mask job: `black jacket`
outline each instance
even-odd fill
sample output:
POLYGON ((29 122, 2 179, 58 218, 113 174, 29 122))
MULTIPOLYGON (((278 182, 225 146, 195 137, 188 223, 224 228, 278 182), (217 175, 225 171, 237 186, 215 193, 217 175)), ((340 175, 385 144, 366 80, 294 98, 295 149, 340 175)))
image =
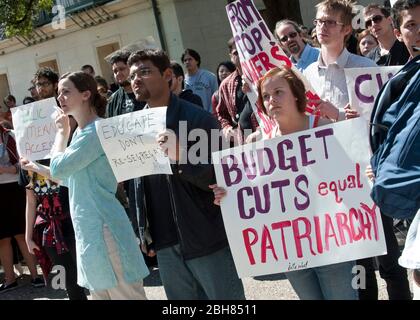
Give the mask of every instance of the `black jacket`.
POLYGON ((202 108, 203 108, 203 104, 201 99, 200 96, 197 95, 193 93, 193 91, 189 89, 185 89, 179 94, 179 98, 185 100, 202 108))
POLYGON ((390 66, 405 65, 410 57, 410 54, 404 43, 400 42, 401 41, 396 40, 390 50, 388 54, 381 56, 380 53, 380 47, 378 46, 369 53, 367 57, 375 61, 378 66, 390 66))
MULTIPOLYGON (((215 176, 213 166, 210 161, 211 157, 210 143, 209 142, 207 164, 172 164, 173 175, 167 175, 173 217, 177 230, 178 241, 185 259, 192 259, 213 253, 223 248, 228 244, 221 213, 220 207, 213 204, 214 194, 207 186, 215 183, 215 176)), ((211 129, 221 130, 217 120, 209 113, 184 100, 180 99, 172 94, 166 117, 167 128, 173 130, 179 138, 182 133, 179 123, 183 120, 187 127, 187 135, 192 130, 198 128, 206 130, 209 138, 211 129)), ((135 180, 133 192, 130 197, 131 207, 136 209, 139 219, 141 240, 144 244, 154 239, 147 239, 148 217, 153 212, 148 212, 141 178, 135 180)), ((196 142, 188 142, 187 151, 192 145, 196 142)), ((159 189, 154 192, 161 192, 159 189)))

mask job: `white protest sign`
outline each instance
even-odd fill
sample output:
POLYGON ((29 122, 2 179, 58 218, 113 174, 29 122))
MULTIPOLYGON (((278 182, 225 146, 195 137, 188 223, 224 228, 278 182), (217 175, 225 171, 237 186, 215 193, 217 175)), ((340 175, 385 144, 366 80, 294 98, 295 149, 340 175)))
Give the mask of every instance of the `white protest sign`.
POLYGON ((33 161, 50 158, 51 156, 50 152, 54 143, 56 133, 55 118, 57 114, 57 103, 55 98, 50 98, 17 107, 11 109, 17 148, 19 155, 33 161))
POLYGON ((368 121, 370 121, 370 117, 374 104, 374 102, 380 90, 386 82, 396 74, 403 66, 387 66, 385 67, 355 68, 344 69, 345 73, 350 105, 361 114, 360 115, 368 121))
MULTIPOLYGON (((264 136, 268 136, 274 126, 273 122, 260 112, 256 105, 258 96, 257 85, 259 79, 267 72, 275 67, 285 65, 291 67, 304 83, 306 88, 308 100, 317 100, 319 98, 309 83, 295 67, 277 43, 273 35, 268 28, 252 0, 238 0, 227 5, 226 8, 236 46, 239 56, 244 77, 251 91, 247 93, 249 99, 252 105, 257 119, 263 131, 264 136)), ((312 101, 307 107, 307 113, 315 113, 315 105, 312 101)))
POLYGON ((387 253, 380 213, 379 209, 370 198, 370 183, 364 173, 366 167, 369 163, 369 150, 366 125, 363 119, 358 118, 288 135, 213 153, 217 184, 227 190, 227 194, 221 203, 222 214, 230 246, 238 273, 240 277, 279 273, 381 255, 387 253))
POLYGON ((118 182, 124 181, 138 177, 156 174, 172 174, 169 158, 165 156, 163 152, 156 141, 156 135, 166 129, 166 115, 167 107, 161 107, 147 109, 126 114, 119 116, 101 120, 96 123, 96 130, 103 148, 118 182))

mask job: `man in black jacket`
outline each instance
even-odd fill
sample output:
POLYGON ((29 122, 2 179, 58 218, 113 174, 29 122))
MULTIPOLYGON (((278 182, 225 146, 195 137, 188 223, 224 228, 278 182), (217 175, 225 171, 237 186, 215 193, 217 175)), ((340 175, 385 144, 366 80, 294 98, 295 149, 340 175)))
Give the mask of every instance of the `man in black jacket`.
POLYGON ((131 84, 137 100, 146 102, 148 108, 168 106, 166 118, 167 131, 158 136, 158 142, 172 162, 173 175, 153 175, 137 180, 135 193, 136 201, 131 205, 138 209, 142 232, 147 224, 157 255, 160 274, 168 299, 245 299, 242 283, 237 274, 227 240, 220 208, 213 204, 214 196, 208 186, 215 182, 214 170, 210 160, 211 152, 210 147, 203 162, 192 166, 187 155, 190 148, 196 141, 182 141, 180 133, 186 129, 186 135, 196 129, 203 129, 209 138, 212 130, 220 130, 216 120, 212 115, 190 103, 179 98, 170 92, 170 84, 172 80, 172 71, 169 59, 163 51, 155 50, 144 50, 132 54, 129 59, 131 84))

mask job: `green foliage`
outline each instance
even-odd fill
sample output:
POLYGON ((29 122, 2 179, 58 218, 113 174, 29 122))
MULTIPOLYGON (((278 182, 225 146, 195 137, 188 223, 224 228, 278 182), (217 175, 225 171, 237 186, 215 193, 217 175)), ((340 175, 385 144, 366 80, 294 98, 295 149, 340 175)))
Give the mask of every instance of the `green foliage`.
POLYGON ((38 18, 41 11, 44 10, 50 12, 54 3, 54 0, 0 0, 0 23, 3 27, 6 37, 11 37, 17 35, 29 35, 33 29, 33 24, 38 18))

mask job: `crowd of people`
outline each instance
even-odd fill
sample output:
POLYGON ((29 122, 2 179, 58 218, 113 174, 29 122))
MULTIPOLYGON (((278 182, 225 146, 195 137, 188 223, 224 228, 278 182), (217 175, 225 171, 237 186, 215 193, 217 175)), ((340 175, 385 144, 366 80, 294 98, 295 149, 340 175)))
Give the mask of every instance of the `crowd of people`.
MULTIPOLYGON (((57 131, 51 159, 33 162, 17 154, 10 109, 16 107, 16 99, 10 94, 3 99, 8 111, 0 115, 0 187, 5 215, 0 224, 0 259, 5 274, 0 294, 18 287, 14 266, 13 247, 18 247, 30 271, 33 286, 44 286, 54 265, 64 266, 67 295, 72 300, 87 300, 87 288, 92 299, 147 299, 142 280, 149 274, 148 265, 157 264, 167 299, 246 300, 243 283, 236 272, 219 205, 228 192, 217 185, 210 151, 206 163, 194 164, 184 157, 195 142, 182 143, 179 136, 181 122, 187 122, 187 133, 199 128, 211 135, 212 130, 220 130, 227 145, 246 144, 263 138, 244 84, 238 50, 233 38, 226 43, 230 61, 220 62, 215 74, 202 68, 200 53, 188 48, 180 57, 185 69, 160 49, 149 49, 133 52, 118 50, 109 60, 117 87, 113 90, 104 78, 96 76, 92 66, 84 65, 81 70, 60 75, 48 68, 38 69, 23 104, 54 97, 61 109, 55 121, 57 131), (95 123, 101 119, 167 105, 166 130, 157 136, 156 142, 171 161, 173 175, 152 175, 117 183, 95 129, 95 123), (42 267, 43 279, 37 274, 37 263, 42 267)), ((373 182, 372 196, 380 209, 388 253, 382 256, 287 272, 286 276, 300 299, 327 300, 378 300, 378 287, 374 265, 386 283, 389 300, 412 300, 406 267, 413 270, 414 298, 420 299, 420 195, 419 87, 420 83, 420 0, 398 0, 392 9, 376 4, 368 5, 363 12, 366 29, 355 33, 352 23, 354 17, 352 3, 346 0, 325 0, 317 4, 313 32, 289 19, 277 22, 274 33, 279 45, 319 95, 315 114, 306 114, 305 85, 295 71, 285 66, 271 69, 258 82, 258 109, 275 124, 267 138, 281 136, 361 116, 350 104, 344 69, 402 65, 402 70, 384 86, 376 99, 370 123, 370 141, 373 157, 366 173, 373 182), (402 186, 411 200, 407 218, 412 221, 402 256, 393 227, 398 210, 384 200, 390 189, 402 186), (366 269, 366 288, 352 287, 352 269, 357 264, 366 269), (404 160, 394 158, 396 145, 403 145, 404 160), (400 173, 396 184, 395 171, 400 173)), ((394 203, 403 203, 402 199, 395 196, 394 203)))

